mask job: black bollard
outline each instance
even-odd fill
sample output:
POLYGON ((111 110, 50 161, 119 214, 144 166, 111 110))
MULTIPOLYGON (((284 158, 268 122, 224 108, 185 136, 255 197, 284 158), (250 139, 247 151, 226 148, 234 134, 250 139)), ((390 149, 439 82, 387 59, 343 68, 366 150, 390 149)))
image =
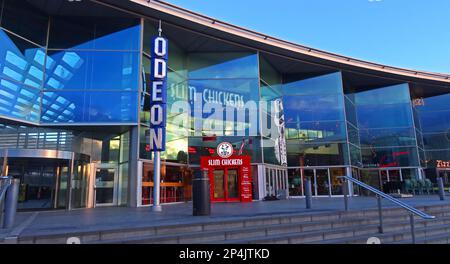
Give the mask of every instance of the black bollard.
POLYGON ((19 179, 11 179, 11 184, 8 188, 7 192, 6 193, 4 209, 4 217, 3 228, 9 228, 13 227, 15 220, 17 210, 18 200, 19 187, 20 181, 19 179))
POLYGON ((194 175, 193 184, 193 216, 205 216, 210 215, 211 210, 210 191, 210 182, 208 172, 208 170, 201 171, 197 171, 194 175))
POLYGON ((441 200, 443 201, 445 198, 445 193, 443 179, 442 177, 438 177, 437 179, 438 191, 440 199, 441 200))
POLYGON ((306 177, 305 188, 305 195, 306 205, 306 209, 311 209, 312 205, 312 188, 311 179, 310 177, 306 177))

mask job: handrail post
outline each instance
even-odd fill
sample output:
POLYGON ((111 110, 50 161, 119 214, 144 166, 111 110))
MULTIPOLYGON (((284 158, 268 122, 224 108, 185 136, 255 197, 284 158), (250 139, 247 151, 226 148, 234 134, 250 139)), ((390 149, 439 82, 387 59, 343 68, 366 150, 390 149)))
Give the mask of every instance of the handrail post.
POLYGON ((437 179, 438 191, 439 196, 441 201, 445 200, 445 191, 444 186, 443 179, 442 177, 438 177, 437 179))
POLYGON ((384 232, 383 227, 383 223, 382 208, 382 204, 381 197, 380 195, 376 195, 377 199, 378 210, 379 218, 379 233, 383 233, 384 232))
POLYGON ((348 195, 349 191, 347 178, 346 180, 344 177, 343 184, 344 201, 345 209, 345 211, 348 211, 349 207, 348 206, 348 195))
POLYGON ((416 244, 415 229, 414 214, 411 213, 410 216, 411 231, 412 241, 413 244, 416 244))

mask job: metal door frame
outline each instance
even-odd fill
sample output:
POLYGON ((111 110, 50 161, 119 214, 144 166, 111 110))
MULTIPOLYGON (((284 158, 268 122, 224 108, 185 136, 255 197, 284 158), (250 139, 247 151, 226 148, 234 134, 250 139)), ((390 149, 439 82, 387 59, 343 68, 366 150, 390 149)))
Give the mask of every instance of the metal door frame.
POLYGON ((93 203, 93 207, 101 207, 114 206, 118 206, 118 201, 120 200, 121 196, 121 192, 119 186, 119 172, 118 167, 120 167, 116 164, 100 163, 98 164, 94 164, 93 175, 93 190, 94 194, 93 203), (114 169, 114 177, 113 198, 113 202, 111 203, 107 203, 97 204, 96 197, 97 193, 96 180, 97 176, 96 178, 97 169, 114 169))

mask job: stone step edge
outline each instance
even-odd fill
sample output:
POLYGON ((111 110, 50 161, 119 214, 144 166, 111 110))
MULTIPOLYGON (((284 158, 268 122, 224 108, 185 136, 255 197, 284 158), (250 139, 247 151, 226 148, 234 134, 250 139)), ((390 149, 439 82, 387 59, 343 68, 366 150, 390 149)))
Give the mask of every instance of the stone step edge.
MULTIPOLYGON (((348 237, 351 239, 340 239, 342 238, 319 241, 318 242, 322 244, 349 244, 349 242, 367 239, 370 238, 366 235, 362 235, 360 236, 348 237), (341 243, 341 242, 345 242, 346 243, 341 243)), ((377 233, 372 234, 373 237, 376 237, 381 239, 382 244, 383 244, 383 239, 384 237, 400 235, 405 233, 410 234, 410 226, 408 222, 406 229, 408 231, 406 232, 397 231, 384 233, 383 234, 377 233)), ((445 228, 450 228, 450 224, 438 224, 440 225, 435 225, 423 227, 416 227, 415 231, 418 232, 439 230, 445 228)), ((402 241, 406 242, 408 244, 412 243, 411 239, 404 239, 400 241, 402 241)), ((422 236, 416 234, 416 239, 420 239, 422 236)), ((387 242, 389 243, 384 243, 385 244, 391 244, 394 242, 387 242)), ((311 244, 316 244, 316 242, 312 242, 311 244)))
MULTIPOLYGON (((319 212, 316 213, 312 212, 306 214, 304 213, 282 214, 275 214, 268 216, 242 217, 226 220, 221 219, 217 221, 204 221, 184 224, 182 223, 163 225, 153 225, 141 227, 120 228, 104 229, 88 231, 76 231, 63 233, 43 234, 37 234, 23 235, 19 237, 19 240, 28 240, 36 238, 48 238, 48 239, 61 237, 98 235, 100 236, 104 233, 116 233, 137 232, 151 229, 160 228, 192 227, 199 226, 209 225, 213 225, 228 224, 244 222, 244 227, 246 222, 256 221, 273 220, 277 219, 279 220, 287 218, 305 218, 305 222, 312 222, 313 217, 318 218, 318 217, 337 216, 336 221, 349 215, 361 215, 365 216, 368 214, 376 213, 378 209, 363 209, 365 210, 349 211, 341 211, 319 212)), ((403 208, 395 207, 384 208, 384 216, 385 218, 403 215, 405 211, 403 208), (396 212, 399 214, 392 214, 392 212, 396 212), (385 213, 390 210, 390 213, 385 213)), ((445 204, 441 205, 418 206, 417 209, 424 211, 437 208, 442 209, 439 211, 447 211, 442 208, 445 207, 450 207, 450 204, 445 204)), ((329 219, 325 221, 330 221, 333 219, 329 219)), ((300 221, 294 223, 301 223, 300 221)))
MULTIPOLYGON (((385 233, 381 234, 377 232, 360 235, 356 235, 335 239, 325 239, 314 241, 308 242, 305 244, 318 244, 316 243, 325 244, 331 244, 343 241, 347 242, 356 240, 367 239, 372 236, 381 237, 389 236, 393 235, 404 234, 406 229, 409 233, 409 220, 408 222, 400 223, 396 224, 399 226, 405 226, 404 230, 398 231, 389 231, 385 233)), ((250 239, 237 239, 232 241, 230 240, 223 244, 241 244, 260 243, 264 243, 264 241, 268 241, 278 239, 287 239, 298 238, 302 236, 301 232, 297 233, 291 234, 290 235, 284 234, 275 235, 271 236, 254 238, 250 239)), ((421 227, 417 227, 416 231, 432 230, 441 229, 439 228, 450 226, 450 224, 440 224, 436 225, 421 227)), ((373 225, 369 226, 365 226, 362 228, 373 228, 377 229, 379 225, 373 225)), ((353 228, 346 231, 353 231, 353 233, 360 228, 353 228)), ((317 231, 317 233, 321 233, 325 234, 325 232, 317 231)), ((221 245, 220 241, 214 241, 221 245)), ((341 244, 347 244, 343 243, 341 244)))
MULTIPOLYGON (((136 243, 144 241, 157 240, 177 240, 178 242, 186 236, 196 236, 200 238, 206 236, 211 236, 224 234, 225 238, 228 233, 235 233, 242 232, 242 228, 240 228, 235 230, 219 231, 193 232, 189 234, 175 234, 155 236, 146 236, 123 239, 114 239, 94 241, 87 243, 100 244, 131 243, 136 243)), ((320 233, 327 234, 352 231, 353 232, 359 231, 362 229, 373 228, 378 229, 377 219, 373 220, 366 218, 362 218, 358 221, 350 222, 348 226, 340 227, 334 227, 318 230, 296 232, 295 234, 301 234, 305 236, 312 236, 320 233), (368 220, 376 223, 362 224, 368 220), (361 222, 357 225, 353 225, 354 222, 361 222)), ((280 228, 280 225, 268 225, 264 227, 256 227, 249 230, 247 229, 244 231, 249 232, 265 229, 265 235, 251 238, 258 239, 265 239, 270 236, 286 236, 293 233, 286 233, 271 235, 267 235, 270 228, 280 228)), ((408 220, 404 220, 400 222, 396 220, 389 221, 384 221, 384 227, 403 226, 410 221, 408 220)), ((219 243, 229 241, 234 241, 239 242, 247 240, 245 239, 226 239, 213 241, 219 243)), ((422 224, 430 220, 417 220, 416 224, 422 224)), ((441 221, 446 220, 450 220, 450 216, 446 216, 448 217, 435 219, 441 221)), ((293 223, 282 227, 296 226, 299 223, 293 223)), ((329 220, 323 223, 329 224, 329 220)))

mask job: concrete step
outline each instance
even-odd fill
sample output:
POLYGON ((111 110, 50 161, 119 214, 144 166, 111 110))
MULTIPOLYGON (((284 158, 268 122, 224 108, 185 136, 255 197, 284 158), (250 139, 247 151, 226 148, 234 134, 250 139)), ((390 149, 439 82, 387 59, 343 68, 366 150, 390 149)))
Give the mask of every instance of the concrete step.
MULTIPOLYGON (((212 241, 237 240, 241 237, 273 236, 286 234, 301 233, 318 230, 335 230, 339 228, 353 226, 361 226, 362 231, 366 225, 376 225, 378 220, 378 211, 373 209, 359 211, 339 212, 316 212, 297 214, 286 214, 250 217, 239 217, 221 220, 211 219, 195 223, 166 225, 131 228, 85 232, 76 232, 68 234, 55 234, 19 237, 19 243, 66 243, 68 237, 76 236, 80 238, 83 243, 168 243, 208 243, 212 241)), ((385 223, 404 221, 408 220, 408 214, 401 208, 384 208, 383 213, 385 223)), ((450 216, 450 205, 422 206, 417 208, 440 218, 450 216)), ((348 230, 341 231, 349 234, 348 230)))
MULTIPOLYGON (((302 233, 300 232, 287 235, 276 235, 264 237, 257 237, 235 240, 226 241, 225 244, 277 244, 281 243, 285 244, 308 243, 347 243, 355 240, 358 242, 364 241, 365 244, 368 238, 374 236, 379 237, 392 232, 397 232, 402 234, 410 232, 409 221, 397 221, 393 222, 385 222, 384 227, 385 234, 378 234, 378 224, 364 225, 350 227, 332 230, 331 229, 323 230, 307 233, 302 233)), ((424 229, 436 226, 442 226, 443 223, 450 224, 450 216, 446 219, 438 222, 425 222, 425 220, 417 221, 416 226, 416 230, 420 231, 420 228, 424 229)), ((212 243, 220 243, 220 241, 216 241, 212 243)))
POLYGON ((264 225, 251 227, 209 231, 186 233, 164 235, 133 237, 97 241, 100 243, 208 243, 211 241, 221 241, 248 238, 251 237, 264 237, 272 235, 278 235, 289 234, 295 232, 311 232, 326 229, 337 229, 357 225, 366 224, 370 224, 372 220, 364 217, 357 218, 353 217, 348 219, 340 219, 339 221, 331 222, 328 220, 309 222, 305 222, 281 224, 264 225))
MULTIPOLYGON (((206 229, 201 232, 196 232, 156 235, 147 235, 127 237, 119 236, 112 239, 111 235, 102 237, 99 241, 92 241, 92 243, 207 243, 211 241, 223 241, 243 238, 264 237, 274 235, 278 235, 319 230, 332 230, 343 227, 361 226, 374 225, 374 227, 378 225, 378 218, 370 217, 348 217, 344 214, 334 221, 325 220, 319 221, 299 221, 295 223, 278 224, 247 226, 243 227, 240 225, 234 228, 229 228, 210 231, 206 229)), ((393 224, 399 221, 409 221, 409 216, 404 214, 397 214, 388 216, 384 220, 385 224, 393 224)), ((437 214, 446 214, 450 217, 450 211, 436 211, 437 214)), ((419 221, 416 225, 420 225, 419 221)), ((316 219, 316 216, 311 219, 316 219)), ((342 230, 345 232, 348 230, 342 230)))
MULTIPOLYGON (((410 226, 405 224, 405 228, 403 230, 391 231, 386 230, 383 234, 375 233, 365 235, 357 236, 346 238, 339 238, 327 240, 320 241, 320 244, 366 244, 369 237, 376 237, 380 239, 382 244, 412 244, 412 239, 410 226)), ((418 241, 427 241, 429 237, 446 234, 446 235, 450 236, 450 223, 445 224, 437 224, 435 225, 429 224, 425 227, 415 227, 416 239, 418 241)))

